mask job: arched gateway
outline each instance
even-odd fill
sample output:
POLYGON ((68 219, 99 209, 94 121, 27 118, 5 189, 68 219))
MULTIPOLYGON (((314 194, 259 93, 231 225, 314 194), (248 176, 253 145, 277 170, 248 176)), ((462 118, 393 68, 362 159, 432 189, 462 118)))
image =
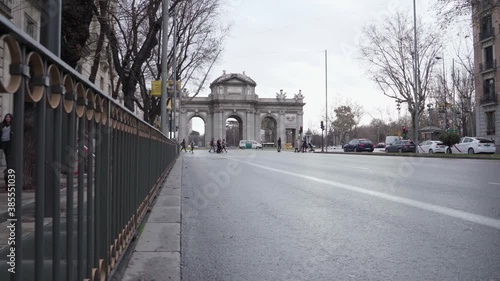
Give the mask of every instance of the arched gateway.
POLYGON ((209 142, 211 138, 226 138, 226 119, 235 118, 239 124, 239 139, 254 140, 265 142, 275 142, 280 136, 283 143, 292 143, 299 135, 299 130, 303 122, 303 115, 304 97, 300 92, 289 99, 282 90, 276 94, 276 98, 259 98, 255 92, 256 82, 244 74, 233 73, 229 74, 225 73, 210 84, 211 94, 207 97, 196 97, 192 98, 186 95, 182 95, 180 101, 179 124, 179 139, 187 138, 190 131, 189 122, 193 117, 199 117, 205 121, 205 143, 209 142), (271 129, 262 127, 263 122, 271 127, 271 129), (266 134, 266 129, 274 131, 266 134))

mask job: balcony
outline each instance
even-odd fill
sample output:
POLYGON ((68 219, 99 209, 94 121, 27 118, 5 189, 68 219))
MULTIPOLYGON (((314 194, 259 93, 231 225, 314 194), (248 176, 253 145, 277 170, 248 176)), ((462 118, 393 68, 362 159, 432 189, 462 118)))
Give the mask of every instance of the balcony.
POLYGON ((480 99, 480 103, 481 105, 496 104, 497 102, 497 96, 496 94, 484 93, 484 94, 480 99))
POLYGON ((494 58, 493 60, 489 60, 483 63, 480 63, 479 65, 480 71, 481 73, 496 69, 496 61, 494 58))
POLYGON ((485 30, 481 30, 479 34, 479 40, 481 41, 494 37, 495 33, 494 27, 490 27, 490 28, 485 30))

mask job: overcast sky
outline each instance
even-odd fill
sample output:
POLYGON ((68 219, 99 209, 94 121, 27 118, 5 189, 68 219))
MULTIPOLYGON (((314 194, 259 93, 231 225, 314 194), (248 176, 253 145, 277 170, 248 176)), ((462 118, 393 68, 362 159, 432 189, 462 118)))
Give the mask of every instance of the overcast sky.
MULTIPOLYGON (((329 106, 335 99, 348 98, 362 105, 366 112, 361 123, 369 123, 373 115, 378 116, 377 108, 391 107, 394 111, 393 116, 397 117, 395 101, 384 96, 370 80, 356 57, 363 26, 375 21, 398 10, 406 10, 411 13, 413 0, 360 0, 356 1, 334 0, 224 0, 225 19, 232 24, 231 35, 227 38, 221 60, 213 69, 208 80, 213 81, 225 70, 229 73, 243 71, 257 83, 256 92, 259 97, 274 97, 281 88, 287 93, 287 97, 293 97, 300 89, 305 97, 304 128, 318 129, 322 114, 325 108, 325 50, 328 50, 328 98, 329 106)), ((417 0, 417 14, 422 16, 427 21, 434 20, 433 12, 428 10, 433 0, 417 0)), ((206 96, 210 93, 208 88, 199 96, 206 96)), ((194 122, 194 129, 199 131, 199 126, 194 122)))

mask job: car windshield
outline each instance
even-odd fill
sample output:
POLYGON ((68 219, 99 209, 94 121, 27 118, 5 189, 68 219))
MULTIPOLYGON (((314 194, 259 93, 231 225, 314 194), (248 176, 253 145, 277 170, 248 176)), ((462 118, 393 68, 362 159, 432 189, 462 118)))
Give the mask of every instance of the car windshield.
POLYGON ((360 140, 360 143, 369 144, 373 143, 369 140, 360 140))

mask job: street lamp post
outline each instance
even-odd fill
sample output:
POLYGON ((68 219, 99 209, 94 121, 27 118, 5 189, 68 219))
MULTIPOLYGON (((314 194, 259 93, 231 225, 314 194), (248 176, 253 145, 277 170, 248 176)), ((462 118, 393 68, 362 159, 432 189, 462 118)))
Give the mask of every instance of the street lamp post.
POLYGON ((445 124, 444 129, 447 130, 448 128, 447 109, 447 85, 446 80, 445 63, 444 54, 442 57, 436 56, 435 59, 438 60, 442 60, 443 72, 443 84, 444 102, 444 118, 445 124))
POLYGON ((400 122, 400 116, 401 104, 401 100, 397 99, 399 100, 396 100, 398 113, 398 126, 400 122))
POLYGON ((432 108, 433 104, 432 103, 428 103, 430 104, 427 104, 429 117, 429 126, 432 126, 432 119, 431 121, 432 115, 431 117, 432 108))
POLYGON ((420 92, 420 86, 418 66, 418 61, 417 38, 417 30, 416 7, 416 2, 417 1, 413 0, 414 23, 414 79, 415 87, 414 92, 414 96, 415 104, 414 108, 415 112, 414 129, 414 141, 418 146, 419 140, 419 116, 420 100, 419 102, 420 92))

